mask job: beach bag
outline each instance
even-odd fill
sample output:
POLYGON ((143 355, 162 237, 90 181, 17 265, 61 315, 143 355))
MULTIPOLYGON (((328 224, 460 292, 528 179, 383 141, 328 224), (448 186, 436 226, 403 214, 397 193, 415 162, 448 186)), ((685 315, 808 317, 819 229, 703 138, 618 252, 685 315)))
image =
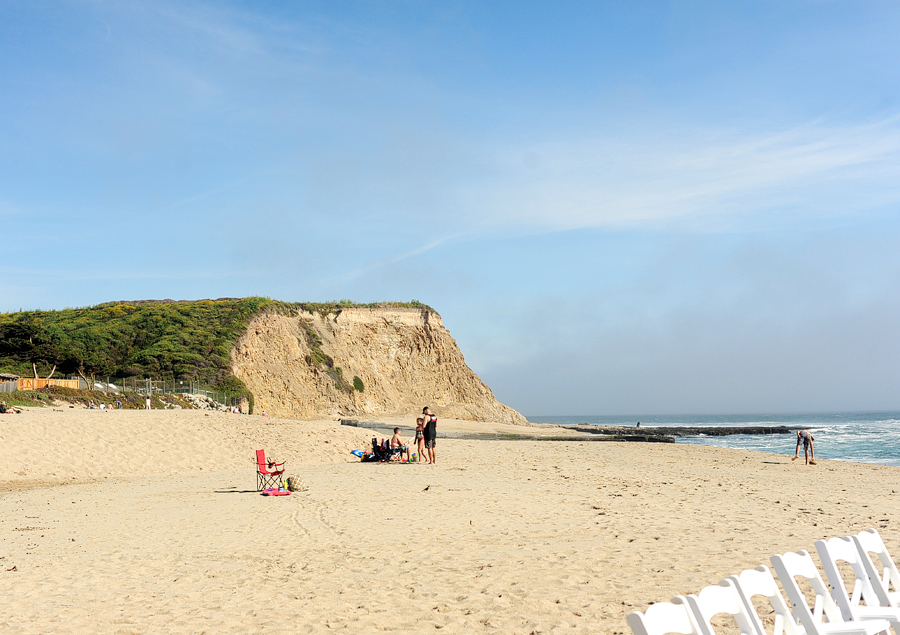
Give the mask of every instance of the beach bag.
POLYGON ((292 492, 306 491, 310 488, 304 484, 300 475, 295 474, 288 477, 286 483, 286 488, 292 492))

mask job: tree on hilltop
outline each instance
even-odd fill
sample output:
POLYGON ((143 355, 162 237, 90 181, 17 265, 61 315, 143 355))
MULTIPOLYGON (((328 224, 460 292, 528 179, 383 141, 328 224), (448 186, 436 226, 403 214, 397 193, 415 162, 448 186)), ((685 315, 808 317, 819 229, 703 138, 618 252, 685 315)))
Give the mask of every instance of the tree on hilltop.
POLYGON ((49 379, 66 357, 63 346, 58 338, 32 320, 7 323, 0 326, 0 356, 14 356, 31 363, 35 379, 40 378, 37 367, 39 363, 52 367, 46 378, 49 379))

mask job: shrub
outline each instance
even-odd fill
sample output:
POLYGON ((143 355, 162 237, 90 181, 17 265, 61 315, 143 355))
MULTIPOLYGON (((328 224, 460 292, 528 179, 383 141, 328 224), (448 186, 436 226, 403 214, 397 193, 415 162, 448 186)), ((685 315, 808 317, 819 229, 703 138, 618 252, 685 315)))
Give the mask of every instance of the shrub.
POLYGON ((217 389, 223 392, 228 397, 240 398, 247 397, 249 408, 249 414, 253 414, 255 403, 254 395, 249 389, 243 381, 232 375, 230 375, 218 384, 217 389))
POLYGON ((363 382, 360 377, 354 375, 353 380, 353 386, 356 391, 360 392, 364 392, 364 386, 363 382))
POLYGON ((4 403, 8 406, 43 406, 50 405, 51 401, 50 396, 34 391, 15 391, 11 393, 4 393, 0 398, 0 402, 4 403))

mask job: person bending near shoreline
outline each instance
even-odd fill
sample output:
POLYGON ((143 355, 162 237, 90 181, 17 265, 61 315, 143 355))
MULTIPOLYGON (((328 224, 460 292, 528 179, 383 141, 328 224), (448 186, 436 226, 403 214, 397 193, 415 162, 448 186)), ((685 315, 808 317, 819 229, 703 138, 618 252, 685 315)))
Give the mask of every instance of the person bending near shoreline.
POLYGON ((437 417, 430 412, 430 408, 427 406, 423 408, 424 430, 423 429, 424 443, 428 458, 427 462, 434 465, 436 460, 435 455, 436 431, 437 417))
POLYGON ((792 461, 799 459, 799 451, 801 443, 803 444, 806 465, 809 465, 811 460, 815 464, 813 441, 814 439, 808 430, 797 430, 797 443, 794 457, 792 457, 792 461))

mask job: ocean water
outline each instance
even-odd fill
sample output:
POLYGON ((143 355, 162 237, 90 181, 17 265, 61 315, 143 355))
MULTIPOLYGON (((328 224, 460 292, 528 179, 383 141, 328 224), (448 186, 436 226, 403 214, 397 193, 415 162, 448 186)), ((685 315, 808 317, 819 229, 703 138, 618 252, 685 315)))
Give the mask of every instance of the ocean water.
POLYGON ((783 425, 793 429, 790 435, 749 435, 676 437, 676 443, 694 444, 744 449, 772 453, 793 455, 796 445, 796 429, 809 429, 813 436, 816 458, 900 466, 900 412, 873 413, 800 414, 790 415, 711 415, 693 416, 679 415, 663 416, 659 415, 601 416, 527 416, 529 421, 565 425, 584 423, 603 425, 635 426, 639 420, 642 427, 659 426, 750 426, 783 425))

